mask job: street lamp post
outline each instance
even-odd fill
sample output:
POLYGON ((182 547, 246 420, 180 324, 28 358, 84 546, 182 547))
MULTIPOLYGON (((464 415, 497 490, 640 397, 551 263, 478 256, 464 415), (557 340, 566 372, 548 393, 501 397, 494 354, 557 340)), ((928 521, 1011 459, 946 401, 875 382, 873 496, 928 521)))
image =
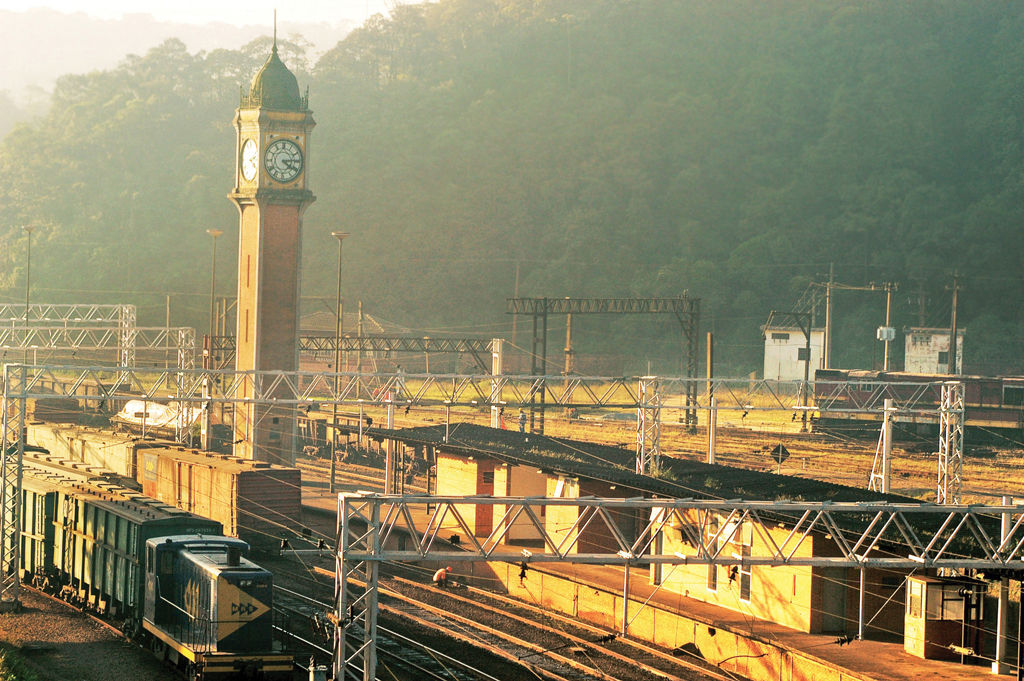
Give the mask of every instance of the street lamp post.
POLYGON ((212 339, 215 334, 216 315, 215 308, 216 259, 217 247, 217 238, 223 234, 223 230, 215 229, 206 229, 207 233, 213 237, 213 243, 211 273, 210 315, 210 323, 209 330, 211 359, 212 357, 212 339))
POLYGON ((336 301, 336 329, 334 363, 335 378, 334 385, 335 400, 332 406, 332 436, 331 459, 330 494, 336 493, 337 449, 338 433, 337 427, 338 413, 336 398, 340 391, 340 375, 341 345, 343 310, 341 293, 342 255, 343 240, 351 234, 347 232, 334 231, 330 234, 338 240, 337 296, 336 301))
MULTIPOLYGON (((30 286, 31 264, 31 244, 32 234, 35 228, 34 226, 28 225, 22 227, 27 233, 28 240, 27 243, 27 255, 26 264, 25 317, 24 324, 27 330, 30 318, 30 286)), ((24 362, 28 364, 28 344, 26 344, 24 362)))
MULTIPOLYGON (((215 229, 206 229, 207 233, 213 237, 212 261, 211 267, 210 317, 209 334, 204 353, 204 363, 206 369, 213 369, 213 340, 215 333, 215 325, 216 321, 215 312, 216 260, 216 252, 217 238, 223 234, 223 230, 215 229)), ((201 445, 204 450, 209 451, 212 445, 211 430, 212 405, 210 401, 206 401, 203 406, 201 421, 201 445)), ((212 385, 210 385, 210 376, 206 375, 203 382, 205 397, 212 397, 212 385)))

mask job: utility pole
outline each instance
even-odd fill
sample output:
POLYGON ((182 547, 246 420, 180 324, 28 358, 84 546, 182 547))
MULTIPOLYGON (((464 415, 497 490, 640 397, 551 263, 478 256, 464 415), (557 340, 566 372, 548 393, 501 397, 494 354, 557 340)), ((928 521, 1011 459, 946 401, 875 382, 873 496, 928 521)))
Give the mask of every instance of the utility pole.
MULTIPOLYGON (((166 305, 165 328, 170 328, 171 310, 171 297, 168 293, 166 296, 166 305)), ((165 369, 169 368, 170 364, 168 355, 165 351, 165 369)), ((171 388, 169 383, 170 379, 168 379, 168 388, 171 388)))
POLYGON ((708 443, 707 464, 716 464, 716 434, 717 420, 716 399, 714 396, 714 385, 713 381, 714 375, 714 356, 713 352, 714 342, 714 336, 712 332, 707 332, 707 391, 709 400, 708 421, 708 443))
POLYGON ((834 278, 834 265, 830 262, 829 281, 826 288, 826 315, 825 328, 824 351, 824 369, 831 369, 831 362, 832 327, 833 319, 832 311, 833 309, 833 288, 835 283, 834 278))
MULTIPOLYGON (((891 312, 892 292, 897 288, 898 284, 894 284, 890 282, 885 282, 885 289, 887 294, 886 301, 886 317, 885 326, 887 330, 891 327, 891 312)), ((890 340, 887 334, 884 343, 884 351, 883 370, 887 372, 890 367, 890 340)))
POLYGON ((921 283, 917 292, 918 318, 918 328, 924 328, 926 320, 926 306, 927 298, 923 283, 921 283))
POLYGON ((568 376, 573 372, 573 356, 574 352, 572 346, 572 313, 567 314, 566 339, 564 351, 565 355, 564 375, 568 376))
MULTIPOLYGON (((517 260, 515 269, 514 296, 517 300, 519 297, 520 266, 520 264, 517 260)), ((513 314, 511 346, 514 350, 516 347, 517 325, 517 316, 513 314)))
POLYGON ((952 294, 951 330, 948 355, 949 361, 947 373, 954 375, 958 374, 957 351, 957 304, 958 282, 958 274, 954 272, 952 294))
MULTIPOLYGON (((335 231, 330 233, 338 240, 337 292, 336 303, 336 325, 334 343, 335 347, 333 368, 334 374, 334 392, 337 396, 340 391, 340 377, 341 341, 343 325, 342 274, 342 251, 344 239, 350 235, 346 232, 335 231)), ((338 444, 338 419, 337 400, 332 404, 331 439, 330 494, 336 493, 336 479, 338 456, 337 448, 338 444)), ((389 417, 393 410, 389 407, 389 417)))
MULTIPOLYGON (((357 328, 357 337, 362 340, 363 337, 363 314, 362 303, 361 299, 358 303, 357 328)), ((362 345, 361 342, 356 352, 356 363, 355 372, 362 372, 362 345)), ((426 370, 429 374, 429 363, 426 370)))

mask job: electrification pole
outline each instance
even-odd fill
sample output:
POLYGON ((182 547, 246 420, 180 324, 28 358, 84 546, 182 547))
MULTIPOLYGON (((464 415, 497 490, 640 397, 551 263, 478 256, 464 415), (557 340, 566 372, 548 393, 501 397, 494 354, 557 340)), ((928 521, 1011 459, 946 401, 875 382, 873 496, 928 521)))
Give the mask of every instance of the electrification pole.
MULTIPOLYGON (((340 372, 341 342, 343 313, 341 291, 342 257, 343 240, 350 235, 346 232, 333 232, 331 233, 338 241, 337 295, 336 302, 336 324, 334 366, 334 391, 337 395, 340 391, 340 372)), ((330 491, 331 495, 336 493, 337 447, 338 433, 338 420, 337 401, 332 404, 332 422, 330 491)))

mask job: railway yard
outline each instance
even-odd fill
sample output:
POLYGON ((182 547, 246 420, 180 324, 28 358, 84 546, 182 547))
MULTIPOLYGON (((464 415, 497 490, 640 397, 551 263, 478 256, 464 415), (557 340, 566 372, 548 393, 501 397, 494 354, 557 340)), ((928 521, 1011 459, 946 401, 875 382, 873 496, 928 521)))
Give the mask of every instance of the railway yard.
MULTIPOLYGON (((397 564, 382 567, 378 652, 378 679, 595 679, 631 681, 654 679, 741 679, 682 649, 666 650, 642 642, 500 593, 500 584, 489 590, 455 579, 455 585, 444 591, 430 585, 432 567, 397 564)), ((66 678, 69 667, 82 679, 107 678, 111 663, 127 670, 114 678, 175 678, 174 674, 141 649, 130 646, 110 628, 47 596, 27 590, 21 616, 0 616, 0 637, 10 646, 21 649, 27 665, 42 679, 66 678)), ((820 434, 800 434, 798 423, 782 421, 754 423, 726 423, 718 429, 718 461, 730 466, 824 480, 863 489, 872 465, 874 442, 820 434), (770 449, 783 442, 792 455, 780 465, 769 457, 770 449)), ((333 645, 329 612, 333 611, 334 561, 331 551, 286 551, 281 556, 260 558, 260 564, 274 573, 278 635, 295 659, 327 666, 333 645)), ((302 478, 302 523, 288 523, 289 534, 299 527, 294 546, 308 549, 318 540, 333 542, 337 522, 331 510, 337 499, 329 493, 330 462, 318 456, 301 456, 296 462, 302 478)), ((1016 442, 1004 447, 968 448, 964 465, 964 501, 987 501, 1012 485, 1021 455, 1016 442)), ((934 496, 935 460, 925 439, 901 440, 895 450, 893 492, 928 499, 934 496)), ((629 447, 635 442, 635 424, 628 420, 548 418, 546 432, 551 437, 629 447)), ((663 456, 699 460, 705 456, 706 431, 689 432, 682 425, 666 424, 662 431, 663 456)), ((383 490, 383 467, 345 463, 338 467, 339 491, 383 490)), ((443 422, 443 412, 422 409, 400 427, 443 422)), ((469 410, 456 414, 451 427, 456 436, 461 423, 484 423, 485 415, 469 410)), ((427 492, 427 478, 419 476, 407 482, 406 493, 427 492)), ((296 668, 294 679, 309 678, 304 668, 296 668)))

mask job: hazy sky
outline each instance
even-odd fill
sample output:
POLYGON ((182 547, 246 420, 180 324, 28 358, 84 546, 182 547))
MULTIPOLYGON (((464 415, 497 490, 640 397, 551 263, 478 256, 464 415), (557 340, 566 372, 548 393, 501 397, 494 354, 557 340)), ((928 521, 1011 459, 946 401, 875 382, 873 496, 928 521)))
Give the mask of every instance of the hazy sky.
POLYGON ((156 20, 201 24, 217 21, 237 25, 257 24, 270 25, 273 20, 273 9, 278 8, 278 21, 297 22, 319 22, 336 23, 346 19, 361 23, 370 15, 387 12, 388 5, 395 5, 394 0, 289 0, 285 2, 278 0, 177 0, 171 2, 165 0, 0 0, 0 10, 22 11, 36 7, 47 7, 62 12, 83 12, 96 18, 115 19, 125 14, 151 14, 156 20))

